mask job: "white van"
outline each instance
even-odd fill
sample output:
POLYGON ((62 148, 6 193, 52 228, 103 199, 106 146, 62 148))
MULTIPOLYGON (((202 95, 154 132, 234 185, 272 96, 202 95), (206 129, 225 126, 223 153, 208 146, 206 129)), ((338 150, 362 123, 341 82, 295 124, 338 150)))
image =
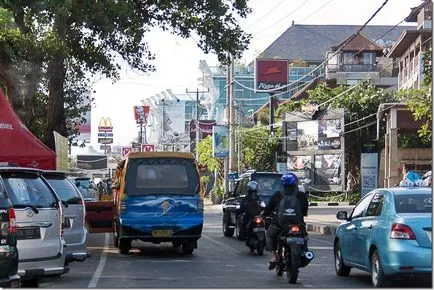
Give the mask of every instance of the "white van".
POLYGON ((63 206, 61 201, 45 179, 41 175, 41 171, 35 169, 25 168, 0 167, 0 179, 11 202, 15 212, 17 229, 17 245, 19 256, 18 274, 21 276, 23 284, 26 286, 36 287, 40 277, 50 275, 57 275, 65 273, 68 269, 65 265, 63 230, 63 206))

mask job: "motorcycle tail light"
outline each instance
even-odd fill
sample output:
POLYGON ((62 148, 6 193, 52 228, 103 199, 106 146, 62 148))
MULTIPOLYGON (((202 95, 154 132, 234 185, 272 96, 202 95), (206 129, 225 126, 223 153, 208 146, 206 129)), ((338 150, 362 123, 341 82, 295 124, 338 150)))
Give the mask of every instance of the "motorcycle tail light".
POLYGON ((301 230, 300 226, 296 225, 291 225, 289 232, 291 233, 300 232, 301 230))
POLYGON ((263 223, 263 219, 258 217, 258 218, 255 219, 255 223, 258 224, 262 224, 263 223))

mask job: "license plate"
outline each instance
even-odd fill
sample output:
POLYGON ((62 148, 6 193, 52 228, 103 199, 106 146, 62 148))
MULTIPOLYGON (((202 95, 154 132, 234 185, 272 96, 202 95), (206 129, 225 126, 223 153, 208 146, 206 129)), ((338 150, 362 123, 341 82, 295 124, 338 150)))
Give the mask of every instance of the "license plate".
POLYGON ((20 240, 36 239, 40 239, 41 238, 40 229, 39 227, 35 228, 18 228, 17 231, 17 239, 20 240))
POLYGON ((289 244, 296 244, 303 245, 304 243, 304 238, 292 237, 287 237, 286 242, 289 244))
POLYGON ((253 228, 253 232, 256 232, 265 231, 265 227, 255 227, 257 228, 253 228))
POLYGON ((426 231, 427 234, 430 241, 431 243, 432 241, 432 231, 426 231))
POLYGON ((152 237, 171 237, 172 235, 172 230, 152 230, 152 237))

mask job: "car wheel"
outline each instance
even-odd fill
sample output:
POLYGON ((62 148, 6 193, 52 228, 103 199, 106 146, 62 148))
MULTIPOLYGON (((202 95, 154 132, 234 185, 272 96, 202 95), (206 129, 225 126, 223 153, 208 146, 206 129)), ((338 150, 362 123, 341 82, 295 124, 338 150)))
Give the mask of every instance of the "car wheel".
POLYGON ((335 244, 334 251, 334 255, 335 271, 338 276, 349 276, 351 269, 351 267, 346 266, 343 261, 342 252, 340 246, 339 241, 335 244))
POLYGON ((119 250, 121 254, 128 254, 130 249, 131 249, 131 240, 122 238, 123 239, 119 239, 119 250))
POLYGON ((226 213, 223 217, 222 221, 222 225, 223 233, 225 237, 232 237, 234 233, 234 228, 230 228, 229 225, 229 218, 227 214, 226 213))
POLYGON ((383 271, 380 259, 377 250, 374 250, 371 257, 371 280, 373 287, 382 287, 387 286, 386 277, 383 271))
POLYGON ((187 247, 183 246, 182 249, 183 253, 187 255, 191 255, 193 253, 194 249, 192 248, 187 247))

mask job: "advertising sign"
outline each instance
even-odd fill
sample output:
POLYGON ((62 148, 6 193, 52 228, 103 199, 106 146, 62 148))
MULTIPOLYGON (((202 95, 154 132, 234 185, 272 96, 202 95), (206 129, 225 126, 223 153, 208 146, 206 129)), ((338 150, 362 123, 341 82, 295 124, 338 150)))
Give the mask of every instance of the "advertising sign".
POLYGON ((111 121, 110 117, 104 118, 106 117, 102 117, 100 120, 98 128, 99 132, 112 132, 113 130, 112 122, 111 121))
POLYGON ((141 144, 141 152, 151 152, 155 151, 155 146, 152 144, 141 144))
POLYGON ((228 137, 229 133, 228 128, 227 126, 213 126, 213 157, 219 158, 223 158, 229 156, 229 141, 228 137))
POLYGON ((58 132, 54 131, 55 144, 56 154, 56 169, 59 170, 66 171, 68 168, 68 151, 69 143, 68 138, 65 137, 58 133, 58 132))
POLYGON ((163 106, 164 118, 162 123, 164 126, 164 136, 175 136, 183 134, 186 130, 185 125, 185 101, 165 100, 162 105, 163 106))
POLYGON ((378 187, 379 168, 378 161, 379 156, 378 151, 378 145, 375 141, 373 142, 366 142, 362 144, 361 152, 361 164, 360 162, 361 169, 360 173, 361 179, 361 195, 362 197, 370 191, 378 187))
POLYGON ((280 89, 283 86, 288 84, 288 77, 289 79, 288 70, 288 60, 268 59, 255 59, 255 92, 258 90, 273 90, 273 92, 286 91, 286 88, 280 89))
POLYGON ((147 124, 147 120, 150 109, 150 107, 148 106, 134 106, 134 116, 137 124, 142 124, 146 125, 147 124))
POLYGON ((75 140, 79 142, 90 143, 91 139, 91 112, 92 110, 91 103, 90 99, 85 97, 82 102, 81 106, 85 108, 86 108, 86 110, 81 117, 81 118, 75 120, 75 124, 77 129, 78 129, 79 135, 74 138, 75 140))
POLYGON ((121 157, 125 157, 126 155, 132 151, 132 147, 130 146, 126 147, 122 147, 121 150, 121 157))
POLYGON ((107 167, 107 156, 103 155, 77 155, 77 168, 87 170, 93 170, 106 169, 107 167))
MULTIPOLYGON (((201 140, 213 134, 213 129, 211 128, 217 124, 215 120, 200 120, 199 123, 199 139, 201 140)), ((191 119, 189 129, 190 127, 190 139, 193 140, 196 138, 196 121, 191 119)))

